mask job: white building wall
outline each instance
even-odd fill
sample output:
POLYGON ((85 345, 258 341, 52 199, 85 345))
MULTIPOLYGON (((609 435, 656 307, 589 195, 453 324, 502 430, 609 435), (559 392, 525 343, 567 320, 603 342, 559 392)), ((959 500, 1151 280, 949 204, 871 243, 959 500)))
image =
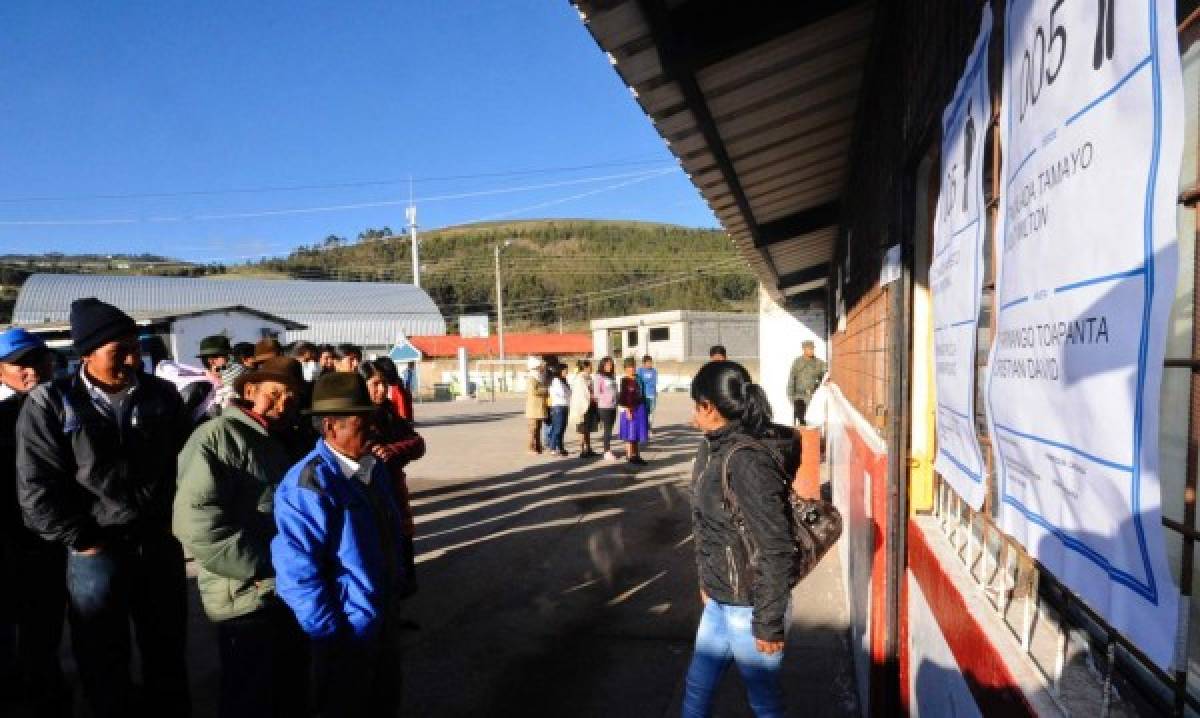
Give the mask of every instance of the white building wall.
POLYGON ((793 420, 793 407, 787 396, 787 386, 793 361, 802 354, 802 341, 811 340, 816 344, 816 356, 828 362, 827 344, 825 337, 825 312, 820 310, 789 310, 776 303, 766 291, 760 287, 759 348, 759 382, 765 389, 777 423, 791 424, 793 420))
POLYGON ((168 347, 174 359, 186 364, 199 364, 195 356, 199 349, 200 341, 207 336, 223 334, 233 343, 243 341, 256 342, 264 337, 264 332, 281 333, 286 329, 282 324, 252 314, 233 311, 235 312, 214 312, 178 319, 173 322, 168 347))
POLYGON ((672 322, 660 324, 647 324, 640 331, 645 336, 644 347, 640 347, 639 355, 648 354, 657 361, 684 361, 686 357, 685 342, 686 331, 684 322, 672 322), (651 329, 666 329, 668 333, 668 339, 659 341, 650 341, 650 333, 651 329))
POLYGON ((610 350, 608 341, 609 333, 609 329, 595 329, 592 331, 593 341, 593 347, 594 357, 598 358, 610 355, 610 350))

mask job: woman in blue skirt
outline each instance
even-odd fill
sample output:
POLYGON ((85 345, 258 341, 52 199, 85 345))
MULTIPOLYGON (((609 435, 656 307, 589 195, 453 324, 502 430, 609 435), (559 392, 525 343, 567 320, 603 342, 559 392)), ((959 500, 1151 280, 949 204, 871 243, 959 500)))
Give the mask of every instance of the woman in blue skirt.
POLYGON ((637 373, 636 360, 632 357, 626 357, 623 364, 624 374, 621 380, 618 401, 620 411, 619 438, 627 443, 627 459, 629 463, 640 466, 647 464, 640 456, 638 446, 649 438, 647 412, 644 399, 645 393, 637 373))

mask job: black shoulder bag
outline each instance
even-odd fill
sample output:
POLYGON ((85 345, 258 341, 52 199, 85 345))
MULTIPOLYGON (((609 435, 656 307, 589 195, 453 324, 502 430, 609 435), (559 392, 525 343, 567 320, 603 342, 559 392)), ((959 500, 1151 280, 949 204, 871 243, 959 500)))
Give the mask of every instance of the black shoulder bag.
POLYGON ((761 442, 750 440, 737 443, 727 453, 722 466, 721 482, 725 507, 733 515, 735 524, 743 541, 748 541, 745 525, 730 483, 729 460, 738 449, 751 448, 763 451, 769 455, 779 468, 785 484, 795 532, 792 585, 797 583, 808 575, 841 535, 843 527, 843 520, 837 508, 830 502, 819 499, 800 498, 792 487, 782 458, 773 450, 761 442))

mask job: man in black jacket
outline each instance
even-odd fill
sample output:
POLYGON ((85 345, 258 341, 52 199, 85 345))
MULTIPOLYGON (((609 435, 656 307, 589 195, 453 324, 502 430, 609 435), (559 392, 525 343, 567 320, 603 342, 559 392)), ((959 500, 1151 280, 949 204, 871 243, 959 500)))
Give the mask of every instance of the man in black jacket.
POLYGON ((73 301, 70 312, 71 336, 82 362, 76 374, 35 388, 22 408, 17 429, 18 497, 26 525, 44 538, 68 548, 66 578, 73 649, 88 706, 96 716, 126 716, 139 713, 158 716, 189 716, 190 706, 185 665, 186 583, 182 548, 170 531, 177 456, 191 426, 173 384, 140 372, 136 323, 117 308, 91 298, 73 301), (133 705, 129 624, 132 618, 141 659, 145 706, 133 705))
POLYGON ((58 656, 66 604, 65 573, 65 552, 60 545, 43 540, 24 526, 16 499, 16 427, 19 414, 30 391, 51 378, 53 370, 52 355, 41 339, 20 328, 12 328, 0 334, 0 384, 12 394, 0 402, 0 489, 3 499, 0 551, 4 575, 13 579, 12 588, 4 594, 4 621, 10 621, 15 629, 15 674, 21 695, 27 697, 35 716, 61 716, 70 714, 70 694, 63 690, 63 676, 58 656))

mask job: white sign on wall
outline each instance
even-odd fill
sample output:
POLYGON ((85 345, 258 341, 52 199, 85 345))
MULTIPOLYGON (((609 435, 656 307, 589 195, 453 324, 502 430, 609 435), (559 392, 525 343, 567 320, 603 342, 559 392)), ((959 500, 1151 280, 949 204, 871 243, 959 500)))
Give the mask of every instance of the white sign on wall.
POLYGON ((976 340, 983 278, 983 248, 987 221, 982 178, 986 131, 991 117, 987 56, 992 26, 991 4, 984 6, 980 32, 952 99, 943 112, 942 128, 940 192, 933 224, 933 258, 930 269, 930 288, 933 302, 935 388, 937 399, 936 427, 938 451, 934 467, 972 508, 980 509, 986 494, 984 479, 986 467, 975 430, 976 340))
POLYGON ((987 382, 988 415, 995 451, 1001 527, 1165 669, 1172 664, 1177 622, 1178 593, 1167 566, 1162 537, 1157 447, 1159 394, 1168 314, 1176 280, 1176 196, 1182 143, 1182 90, 1174 2, 1163 0, 1077 2, 1010 0, 1006 9, 1003 87, 1002 144, 1005 151, 998 244, 996 333, 987 382))

